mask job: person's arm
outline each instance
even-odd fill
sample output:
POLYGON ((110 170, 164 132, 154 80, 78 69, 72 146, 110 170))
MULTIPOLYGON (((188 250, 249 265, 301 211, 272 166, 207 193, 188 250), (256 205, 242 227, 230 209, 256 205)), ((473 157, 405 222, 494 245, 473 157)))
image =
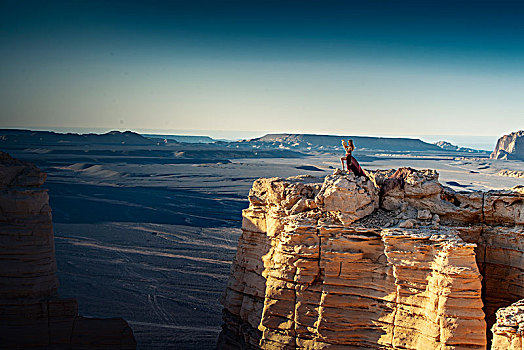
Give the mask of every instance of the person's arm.
POLYGON ((348 145, 347 145, 345 140, 343 138, 342 140, 342 144, 346 152, 347 154, 348 152, 348 145))

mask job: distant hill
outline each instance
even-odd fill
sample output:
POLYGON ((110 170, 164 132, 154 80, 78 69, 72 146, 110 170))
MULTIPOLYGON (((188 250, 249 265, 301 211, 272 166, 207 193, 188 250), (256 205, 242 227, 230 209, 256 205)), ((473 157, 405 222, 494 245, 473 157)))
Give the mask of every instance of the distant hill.
POLYGON ((249 143, 263 145, 272 145, 273 147, 288 148, 324 150, 337 149, 342 149, 341 139, 352 139, 355 145, 357 150, 377 150, 401 152, 402 151, 443 151, 437 145, 424 142, 418 139, 402 138, 369 137, 365 136, 340 136, 326 135, 304 134, 268 134, 262 137, 243 141, 249 143))
POLYGON ((9 144, 48 145, 86 144, 106 144, 145 145, 155 144, 155 141, 149 139, 137 133, 129 131, 122 132, 118 131, 113 131, 103 134, 97 134, 91 133, 87 134, 65 133, 59 133, 47 131, 36 131, 16 129, 0 129, 0 145, 5 144, 9 144))
MULTIPOLYGON (((34 155, 44 155, 59 158, 66 162, 76 158, 76 163, 84 163, 125 162, 130 157, 141 158, 144 164, 180 164, 189 162, 196 164, 204 162, 226 162, 230 159, 247 158, 292 158, 307 157, 307 154, 294 150, 268 147, 264 149, 260 149, 252 147, 237 147, 231 143, 222 141, 212 142, 178 142, 174 140, 165 143, 163 138, 155 137, 148 138, 134 132, 113 131, 103 134, 84 134, 62 133, 13 129, 0 129, 0 150, 29 152, 34 155)), ((32 160, 38 163, 39 159, 32 160)))
POLYGON ((203 136, 181 135, 167 135, 147 134, 143 134, 143 136, 151 138, 158 138, 162 139, 173 140, 177 142, 190 143, 212 143, 216 141, 216 140, 208 136, 203 136))

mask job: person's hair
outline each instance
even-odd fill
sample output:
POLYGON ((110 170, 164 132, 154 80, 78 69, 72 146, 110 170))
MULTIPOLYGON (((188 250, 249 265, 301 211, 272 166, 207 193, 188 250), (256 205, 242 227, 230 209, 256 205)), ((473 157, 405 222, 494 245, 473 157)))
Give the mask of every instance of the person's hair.
POLYGON ((355 148, 355 147, 352 140, 350 138, 348 141, 348 146, 352 152, 355 148))

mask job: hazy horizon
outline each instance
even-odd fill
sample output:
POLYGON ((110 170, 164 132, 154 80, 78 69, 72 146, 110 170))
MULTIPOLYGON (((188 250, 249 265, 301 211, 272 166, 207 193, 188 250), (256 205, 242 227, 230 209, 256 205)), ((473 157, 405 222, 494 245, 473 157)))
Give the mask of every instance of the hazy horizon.
MULTIPOLYGON (((81 134, 92 133, 96 133, 100 134, 116 130, 121 131, 130 131, 139 133, 145 135, 169 135, 192 136, 207 136, 217 140, 222 140, 235 141, 260 137, 275 132, 259 131, 238 131, 216 130, 169 130, 139 129, 131 130, 123 128, 77 128, 57 127, 53 128, 25 127, 20 127, 6 126, 5 129, 24 129, 36 131, 52 131, 60 133, 76 133, 81 134)), ((312 134, 340 136, 362 136, 375 137, 398 138, 415 138, 430 143, 434 143, 438 141, 448 141, 457 146, 489 151, 493 150, 499 137, 495 135, 380 135, 358 134, 324 134, 314 133, 312 134)), ((286 133, 285 131, 275 133, 286 133)))
POLYGON ((218 133, 224 130, 256 134, 261 130, 265 132, 400 136, 405 135, 502 135, 524 128, 524 47, 524 3, 497 1, 418 2, 274 1, 198 1, 171 2, 104 1, 3 1, 0 5, 0 101, 4 108, 0 121, 0 127, 83 128, 149 130, 208 130, 218 133))

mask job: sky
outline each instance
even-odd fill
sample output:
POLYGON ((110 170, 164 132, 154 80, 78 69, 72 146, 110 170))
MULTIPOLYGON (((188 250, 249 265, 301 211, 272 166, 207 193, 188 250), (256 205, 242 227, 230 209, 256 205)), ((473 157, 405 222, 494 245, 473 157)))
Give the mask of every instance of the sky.
POLYGON ((524 3, 499 1, 275 1, 200 1, 0 1, 0 126, 52 130, 132 130, 140 132, 254 136, 261 133, 276 132, 382 136, 431 135, 499 136, 524 128, 524 3))

